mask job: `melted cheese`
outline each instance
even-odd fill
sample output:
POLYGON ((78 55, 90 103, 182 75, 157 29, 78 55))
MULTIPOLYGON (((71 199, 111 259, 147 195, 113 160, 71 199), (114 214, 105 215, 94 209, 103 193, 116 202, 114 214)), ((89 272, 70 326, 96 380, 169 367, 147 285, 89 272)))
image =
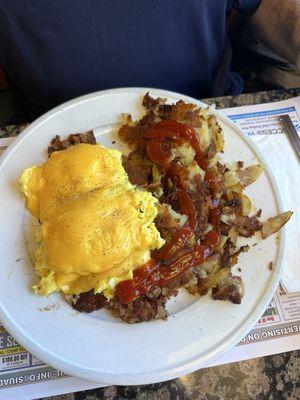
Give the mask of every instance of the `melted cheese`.
POLYGON ((122 165, 121 159, 122 153, 116 150, 108 149, 98 145, 82 144, 70 147, 65 150, 52 153, 48 161, 44 164, 40 166, 34 166, 25 170, 20 179, 22 189, 28 200, 27 208, 42 222, 50 218, 57 213, 57 209, 63 205, 66 200, 76 198, 82 194, 100 188, 108 186, 122 185, 126 186, 129 184, 126 173, 122 165))
POLYGON ((119 281, 132 278, 132 271, 142 265, 150 259, 150 251, 165 244, 153 222, 157 214, 156 200, 151 193, 137 189, 129 183, 127 175, 121 163, 121 153, 116 150, 110 150, 98 145, 80 144, 59 152, 54 152, 44 165, 27 168, 20 179, 21 188, 27 199, 27 207, 42 223, 38 235, 39 247, 36 252, 36 271, 41 280, 34 288, 35 292, 46 295, 54 291, 60 290, 67 294, 78 294, 93 289, 97 292, 102 292, 109 297, 113 296, 115 286, 119 281))

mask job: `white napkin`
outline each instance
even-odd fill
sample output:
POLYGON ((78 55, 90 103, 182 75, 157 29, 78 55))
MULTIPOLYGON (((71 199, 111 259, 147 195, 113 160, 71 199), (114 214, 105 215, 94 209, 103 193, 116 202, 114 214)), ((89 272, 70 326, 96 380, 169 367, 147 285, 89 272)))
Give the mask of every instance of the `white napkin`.
POLYGON ((300 291, 300 164, 299 159, 286 133, 281 133, 283 129, 278 118, 278 115, 289 114, 299 134, 300 132, 300 97, 280 102, 251 106, 246 106, 228 109, 220 110, 223 114, 228 116, 241 127, 248 136, 251 131, 250 138, 254 140, 271 168, 279 188, 283 203, 283 207, 285 211, 290 210, 294 212, 293 216, 286 225, 286 240, 284 256, 284 269, 282 277, 282 281, 284 286, 288 292, 295 292, 300 291), (243 114, 241 119, 237 114, 243 114), (273 135, 271 132, 277 132, 273 135))

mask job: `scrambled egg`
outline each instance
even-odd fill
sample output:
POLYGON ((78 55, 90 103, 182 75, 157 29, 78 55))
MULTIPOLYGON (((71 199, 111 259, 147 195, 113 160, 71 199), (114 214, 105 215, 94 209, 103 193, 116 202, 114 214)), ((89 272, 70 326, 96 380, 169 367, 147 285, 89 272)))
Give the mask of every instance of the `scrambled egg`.
POLYGON ((94 289, 95 293, 103 292, 107 298, 113 298, 116 284, 123 280, 132 278, 133 270, 150 260, 150 251, 165 244, 153 222, 157 214, 156 200, 151 193, 136 189, 129 181, 121 161, 121 152, 105 148, 99 145, 79 144, 62 151, 52 153, 48 161, 42 165, 30 167, 24 171, 19 181, 21 189, 27 200, 27 207, 33 215, 37 217, 41 223, 37 236, 39 246, 36 252, 36 261, 35 268, 40 280, 33 288, 36 293, 46 295, 60 290, 66 294, 78 294, 94 289))

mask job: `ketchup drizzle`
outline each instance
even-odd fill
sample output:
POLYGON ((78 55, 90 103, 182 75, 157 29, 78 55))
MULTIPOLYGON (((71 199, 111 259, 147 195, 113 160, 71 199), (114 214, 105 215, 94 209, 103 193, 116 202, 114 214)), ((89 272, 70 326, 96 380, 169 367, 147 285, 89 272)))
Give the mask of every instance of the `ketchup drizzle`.
POLYGON ((169 155, 162 149, 162 143, 166 140, 171 140, 177 142, 181 142, 183 138, 187 140, 193 148, 196 154, 195 159, 198 164, 205 172, 205 179, 208 183, 210 188, 212 198, 214 198, 216 193, 216 183, 213 171, 207 168, 207 160, 201 149, 197 133, 193 128, 185 124, 172 120, 163 120, 146 132, 145 137, 149 140, 146 146, 147 154, 150 160, 164 168, 166 172, 178 189, 177 194, 181 213, 186 215, 188 219, 184 226, 175 233, 172 240, 160 249, 152 253, 152 257, 150 261, 133 272, 133 279, 120 282, 116 287, 116 294, 120 301, 126 304, 129 303, 148 291, 151 286, 155 285, 160 286, 164 286, 176 278, 186 270, 193 266, 201 264, 205 259, 211 255, 214 249, 218 246, 220 239, 218 231, 219 219, 221 212, 221 208, 218 201, 214 200, 215 204, 214 208, 210 210, 210 221, 213 227, 206 235, 203 241, 190 251, 183 254, 185 243, 192 237, 193 233, 197 226, 197 213, 193 202, 185 186, 184 177, 186 173, 186 169, 182 166, 169 162, 169 155))

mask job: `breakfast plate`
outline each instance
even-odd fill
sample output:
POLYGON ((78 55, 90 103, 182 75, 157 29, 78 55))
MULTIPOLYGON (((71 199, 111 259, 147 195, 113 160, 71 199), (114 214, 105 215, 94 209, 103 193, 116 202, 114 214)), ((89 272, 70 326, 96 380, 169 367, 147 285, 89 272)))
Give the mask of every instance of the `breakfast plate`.
MULTIPOLYGON (((165 97, 170 102, 181 100, 204 106, 200 101, 175 93, 161 90, 144 88, 124 88, 93 93, 70 101, 50 111, 31 124, 10 146, 0 160, 0 252, 1 256, 0 285, 0 320, 17 341, 41 360, 71 375, 105 384, 147 384, 171 379, 188 373, 207 365, 237 343, 253 326, 265 310, 279 281, 284 243, 284 230, 261 241, 253 239, 250 252, 241 255, 235 270, 243 277, 245 285, 245 295, 240 305, 219 301, 214 301, 208 296, 199 298, 183 293, 168 302, 169 319, 165 322, 160 320, 128 325, 114 318, 103 310, 88 314, 82 314, 73 309, 60 294, 56 293, 48 297, 36 296, 30 288, 36 280, 32 263, 32 253, 34 245, 33 222, 25 209, 24 198, 20 195, 17 181, 25 167, 45 162, 47 145, 55 135, 65 136, 71 133, 93 129, 98 143, 108 147, 127 151, 116 135, 116 127, 123 113, 131 113, 134 119, 142 114, 141 99, 148 90, 153 97, 165 97), (273 268, 268 268, 272 261, 273 268)), ((264 220, 282 211, 279 193, 271 172, 257 148, 232 122, 213 110, 223 128, 225 137, 225 151, 222 158, 228 163, 241 160, 248 164, 262 163, 265 169, 260 178, 245 191, 252 200, 257 210, 262 208, 264 220)))

